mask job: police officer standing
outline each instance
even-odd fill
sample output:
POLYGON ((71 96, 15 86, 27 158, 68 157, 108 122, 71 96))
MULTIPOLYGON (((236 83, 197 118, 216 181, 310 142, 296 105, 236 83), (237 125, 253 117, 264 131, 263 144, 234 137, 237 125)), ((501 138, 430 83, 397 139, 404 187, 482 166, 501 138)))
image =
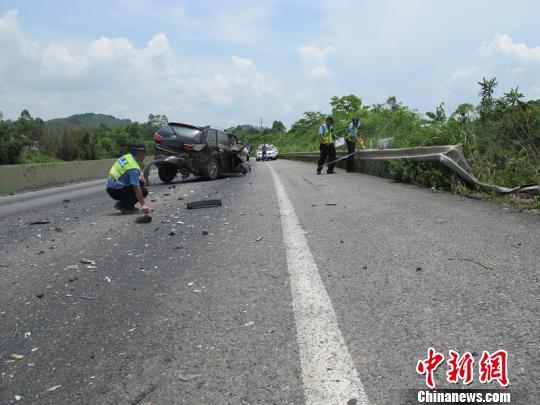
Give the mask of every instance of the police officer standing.
POLYGON ((266 143, 263 143, 261 148, 262 156, 261 155, 262 161, 266 161, 267 159, 267 147, 266 143))
POLYGON ((352 124, 349 124, 346 136, 347 153, 349 156, 347 160, 347 172, 354 172, 354 163, 355 155, 354 157, 356 142, 362 147, 363 143, 363 139, 358 134, 360 127, 360 122, 358 116, 352 119, 352 124))
POLYGON ((136 144, 131 147, 131 152, 120 157, 113 165, 109 173, 106 185, 106 189, 111 198, 118 201, 113 207, 118 210, 123 214, 128 214, 137 212, 135 205, 138 201, 144 214, 148 214, 150 210, 144 199, 148 194, 148 190, 144 187, 146 184, 146 180, 141 174, 140 164, 145 160, 145 148, 144 144, 136 144))
POLYGON ((327 158, 328 158, 328 165, 327 174, 335 174, 334 169, 334 163, 333 163, 336 159, 336 151, 334 141, 334 121, 332 116, 328 116, 323 124, 319 127, 320 145, 320 157, 318 163, 317 171, 317 175, 320 175, 323 167, 327 158))

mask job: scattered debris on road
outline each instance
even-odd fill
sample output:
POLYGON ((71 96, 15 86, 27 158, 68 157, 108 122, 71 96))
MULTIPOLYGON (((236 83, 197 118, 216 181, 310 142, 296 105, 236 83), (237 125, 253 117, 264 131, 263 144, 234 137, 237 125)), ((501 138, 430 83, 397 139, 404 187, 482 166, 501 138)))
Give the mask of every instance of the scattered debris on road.
POLYGON ((259 236, 261 237, 258 237, 254 240, 258 242, 260 241, 265 237, 263 236, 259 236))
POLYGON ((222 200, 220 199, 211 199, 209 200, 204 200, 189 202, 187 204, 187 209, 198 209, 202 208, 221 207, 222 205, 222 200))
POLYGON ((337 206, 337 203, 327 203, 324 205, 329 206, 337 206))
POLYGON ((43 225, 48 224, 51 222, 47 220, 40 220, 42 221, 37 221, 31 222, 27 225, 43 225))
POLYGON ((51 387, 46 390, 47 391, 51 392, 55 391, 59 388, 63 386, 61 385, 57 385, 52 387, 51 387))
POLYGON ((245 325, 244 323, 244 327, 251 327, 255 325, 255 321, 248 321, 245 325))
POLYGON ((148 215, 141 215, 143 216, 138 216, 135 220, 135 222, 140 224, 145 223, 149 223, 152 221, 152 217, 148 215))
POLYGON ((492 270, 494 269, 481 263, 472 259, 464 258, 450 258, 447 260, 452 261, 464 261, 476 264, 482 267, 487 270, 492 270))
POLYGON ((202 375, 200 374, 179 374, 178 377, 180 381, 188 382, 194 379, 202 377, 202 375))
POLYGON ((11 354, 11 359, 16 360, 20 360, 24 359, 25 356, 23 355, 18 354, 14 353, 11 354))
POLYGON ((77 298, 82 299, 88 300, 92 300, 94 299, 93 297, 85 296, 80 296, 77 298))
POLYGON ((135 397, 135 399, 130 402, 131 405, 135 405, 142 401, 146 396, 153 392, 156 388, 156 386, 152 384, 150 384, 140 393, 135 397))
POLYGON ((95 261, 83 258, 79 260, 80 263, 85 264, 92 265, 96 265, 96 262, 95 261))

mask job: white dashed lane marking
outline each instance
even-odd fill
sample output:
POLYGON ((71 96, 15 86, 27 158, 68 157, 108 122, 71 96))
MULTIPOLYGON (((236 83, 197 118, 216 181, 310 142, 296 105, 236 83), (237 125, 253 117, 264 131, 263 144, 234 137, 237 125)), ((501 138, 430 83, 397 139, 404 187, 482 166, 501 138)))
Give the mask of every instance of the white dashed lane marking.
POLYGON ((286 251, 288 268, 291 285, 293 305, 300 355, 304 393, 306 404, 350 404, 367 405, 368 399, 338 325, 336 315, 329 297, 320 277, 318 269, 310 250, 293 206, 277 173, 268 165, 275 183, 286 251))

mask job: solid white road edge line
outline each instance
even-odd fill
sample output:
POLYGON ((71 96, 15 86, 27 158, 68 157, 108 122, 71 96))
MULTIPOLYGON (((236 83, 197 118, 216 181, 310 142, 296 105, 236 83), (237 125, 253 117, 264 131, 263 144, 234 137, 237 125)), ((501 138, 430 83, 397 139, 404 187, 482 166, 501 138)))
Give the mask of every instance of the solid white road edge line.
POLYGON ((327 292, 324 287, 317 267, 297 217, 295 210, 277 173, 268 165, 273 177, 277 194, 291 286, 293 306, 299 347, 305 400, 307 404, 336 404, 343 405, 348 403, 362 405, 368 405, 368 399, 338 325, 336 315, 327 292))

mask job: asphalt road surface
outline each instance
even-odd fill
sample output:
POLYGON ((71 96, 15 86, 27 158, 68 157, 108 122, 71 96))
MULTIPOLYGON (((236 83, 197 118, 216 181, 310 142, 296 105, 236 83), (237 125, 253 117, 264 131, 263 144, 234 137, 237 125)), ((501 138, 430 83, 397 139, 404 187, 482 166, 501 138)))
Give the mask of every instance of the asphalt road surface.
POLYGON ((314 165, 280 160, 254 163, 250 175, 209 182, 197 181, 178 182, 172 190, 162 183, 151 186, 152 224, 135 224, 135 217, 118 215, 100 181, 0 199, 0 403, 51 404, 403 404, 414 389, 426 388, 425 377, 416 372, 417 361, 425 359, 430 346, 448 357, 449 350, 474 355, 474 382, 468 386, 446 382, 446 363, 433 374, 438 388, 502 388, 497 381, 480 385, 478 367, 482 353, 507 350, 509 387, 513 404, 535 404, 540 397, 540 286, 539 282, 540 216, 446 193, 439 193, 356 173, 316 176, 314 165), (223 207, 187 210, 186 201, 220 197, 223 207))

